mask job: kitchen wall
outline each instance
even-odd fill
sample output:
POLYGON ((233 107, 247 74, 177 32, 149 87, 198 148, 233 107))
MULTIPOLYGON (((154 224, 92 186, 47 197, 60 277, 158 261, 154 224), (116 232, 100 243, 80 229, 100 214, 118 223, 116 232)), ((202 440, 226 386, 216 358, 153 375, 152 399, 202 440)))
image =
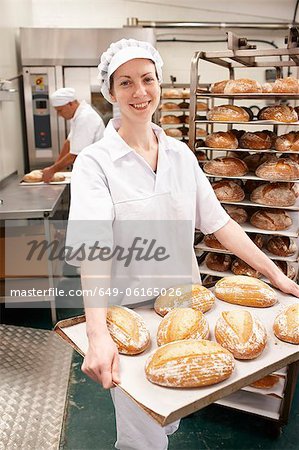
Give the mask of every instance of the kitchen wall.
MULTIPOLYGON (((31 26, 32 10, 32 5, 31 0, 0 0, 0 79, 16 77, 20 72, 20 67, 18 67, 17 48, 18 32, 19 26, 31 26)), ((0 101, 0 181, 7 176, 17 170, 22 174, 23 168, 23 153, 22 132, 20 108, 20 100, 19 93, 15 93, 13 101, 0 101)), ((14 81, 12 87, 18 88, 18 83, 14 81)))

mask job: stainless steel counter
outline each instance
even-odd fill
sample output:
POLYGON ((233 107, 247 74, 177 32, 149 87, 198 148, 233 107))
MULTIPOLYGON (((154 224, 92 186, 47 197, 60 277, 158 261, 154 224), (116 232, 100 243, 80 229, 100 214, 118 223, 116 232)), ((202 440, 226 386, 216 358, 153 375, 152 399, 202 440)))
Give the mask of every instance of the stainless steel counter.
POLYGON ((58 185, 52 185, 48 184, 35 186, 29 186, 19 185, 20 177, 14 175, 5 182, 3 183, 3 187, 0 186, 0 199, 2 203, 0 201, 0 220, 11 219, 22 219, 39 218, 52 217, 57 209, 63 193, 66 188, 66 184, 58 185))

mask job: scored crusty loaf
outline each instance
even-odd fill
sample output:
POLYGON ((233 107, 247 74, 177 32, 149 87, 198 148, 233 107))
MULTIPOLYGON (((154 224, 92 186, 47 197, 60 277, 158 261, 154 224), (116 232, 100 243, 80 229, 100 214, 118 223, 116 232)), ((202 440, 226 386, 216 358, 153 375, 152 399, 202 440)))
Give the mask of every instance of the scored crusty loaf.
POLYGON ((208 268, 215 271, 224 272, 230 269, 232 260, 230 255, 226 254, 219 253, 215 253, 209 252, 211 253, 208 253, 205 259, 205 263, 208 268))
POLYGON ((266 180, 273 181, 280 181, 297 180, 299 177, 299 164, 289 158, 281 158, 277 160, 271 160, 267 161, 259 166, 256 170, 256 176, 266 180))
POLYGON ((243 176, 248 172, 248 168, 246 164, 241 160, 237 158, 229 157, 218 157, 204 164, 203 168, 206 173, 219 176, 243 176))
POLYGON ((263 131, 259 132, 259 131, 255 132, 245 132, 240 139, 240 147, 246 149, 246 148, 250 149, 261 150, 266 149, 270 149, 272 145, 272 140, 269 134, 263 131))
POLYGON ((150 335, 148 330, 142 317, 134 311, 125 307, 115 305, 108 308, 107 311, 107 326, 111 336, 117 346, 120 353, 131 355, 139 354, 145 350, 150 344, 150 335))
POLYGON ((229 80, 228 82, 225 86, 224 91, 225 94, 248 93, 262 93, 262 87, 258 81, 246 78, 239 78, 241 79, 229 80))
POLYGON ((173 102, 167 102, 163 103, 160 107, 160 108, 162 111, 175 110, 179 109, 179 105, 177 103, 173 102))
MULTIPOLYGON (((23 179, 21 180, 24 182, 28 182, 32 183, 37 182, 42 182, 43 180, 43 171, 41 170, 34 170, 29 173, 24 175, 23 179)), ((55 173, 50 181, 53 182, 58 182, 63 181, 65 180, 65 176, 63 174, 59 173, 55 173)))
POLYGON ((278 315, 275 319, 273 327, 273 330, 276 337, 283 341, 295 344, 299 344, 299 302, 292 305, 287 308, 278 315))
POLYGON ((250 384, 250 386, 255 388, 258 389, 270 389, 276 385, 279 382, 280 378, 279 376, 274 374, 270 374, 250 384))
POLYGON ((268 106, 261 109, 258 114, 258 119, 261 120, 268 120, 281 122, 286 123, 290 123, 298 121, 298 116, 294 108, 289 106, 281 105, 275 105, 273 106, 268 106))
POLYGON ((229 180, 221 180, 212 183, 212 187, 215 193, 217 198, 219 201, 223 201, 238 202, 244 200, 245 196, 245 194, 243 190, 236 182, 229 180))
POLYGON ((216 121, 227 121, 244 122, 248 122, 250 119, 250 115, 248 111, 244 108, 238 106, 232 105, 219 105, 221 106, 216 106, 212 108, 207 113, 207 120, 216 121))
POLYGON ((205 312, 211 309, 215 301, 215 297, 211 291, 201 285, 197 284, 183 285, 168 289, 164 295, 158 296, 155 302, 154 307, 155 310, 159 315, 164 316, 170 311, 175 308, 192 308, 201 312, 205 312))
POLYGON ((265 93, 270 93, 272 92, 273 84, 275 83, 273 83, 265 82, 267 83, 263 83, 262 86, 262 92, 265 93))
POLYGON ((288 261, 274 260, 274 262, 285 275, 289 278, 293 280, 296 278, 297 271, 296 270, 294 266, 290 263, 288 261))
POLYGON ((278 159, 275 155, 271 154, 255 153, 247 156, 243 159, 246 164, 248 167, 249 171, 254 172, 255 172, 258 167, 262 164, 269 161, 273 161, 277 162, 279 160, 278 159))
POLYGON ((267 334, 265 328, 261 322, 248 311, 244 310, 223 311, 215 324, 215 337, 217 342, 232 353, 236 359, 244 359, 246 360, 253 359, 260 355, 266 346, 267 338, 267 334))
POLYGON ((151 382, 162 386, 178 388, 188 387, 187 388, 213 385, 228 378, 232 373, 234 369, 234 359, 231 353, 222 347, 218 343, 205 340, 190 340, 178 341, 166 344, 158 348, 149 358, 146 363, 145 369, 146 377, 151 382))
POLYGON ((259 307, 261 308, 273 306, 277 301, 277 294, 270 286, 258 279, 246 276, 237 275, 235 276, 230 276, 223 278, 216 283, 215 288, 215 294, 217 298, 226 302, 244 306, 259 307))
POLYGON ((181 90, 175 88, 171 88, 171 89, 164 90, 162 94, 162 98, 181 98, 183 97, 182 92, 181 90))
POLYGON ((211 85, 211 93, 218 93, 222 94, 224 93, 224 89, 229 80, 221 80, 223 81, 216 82, 211 85))
POLYGON ((230 131, 226 132, 216 132, 209 134, 206 138, 206 146, 212 148, 234 149, 238 148, 238 140, 235 135, 235 134, 230 131))
POLYGON ((235 205, 225 205, 225 209, 229 216, 239 224, 244 224, 248 219, 248 215, 247 211, 243 208, 239 206, 235 205))
POLYGON ((206 111, 208 110, 208 106, 207 103, 203 102, 197 102, 196 106, 196 110, 199 112, 202 111, 206 111))
POLYGON ((160 346, 174 341, 186 339, 207 339, 209 335, 209 326, 207 320, 201 311, 190 308, 175 308, 167 314, 160 323, 157 333, 157 344, 160 346))
POLYGON ((180 128, 167 128, 169 129, 165 129, 164 131, 166 135, 171 137, 180 138, 184 135, 183 134, 180 128))
POLYGON ((296 197, 294 192, 284 183, 268 183, 260 186, 253 190, 250 197, 251 201, 256 203, 271 206, 282 207, 286 207, 294 205, 296 201, 296 197))
POLYGON ((283 210, 273 208, 271 209, 264 209, 257 211, 251 216, 250 221, 251 224, 258 228, 273 231, 277 231, 284 230, 290 227, 293 223, 291 218, 287 212, 283 210))
POLYGON ((265 243, 266 237, 265 239, 265 235, 254 233, 256 234, 250 234, 249 236, 250 238, 259 249, 262 249, 265 243))
POLYGON ((261 274, 256 270, 249 265, 244 261, 239 258, 236 258, 232 263, 231 267, 231 271, 236 275, 244 275, 256 278, 260 278, 261 274))
POLYGON ((217 239, 214 234, 208 234, 210 235, 205 235, 203 240, 206 246, 217 249, 224 249, 225 251, 225 248, 217 239))
POLYGON ((273 254, 279 256, 290 256, 295 254, 297 250, 297 247, 295 242, 290 237, 286 236, 273 236, 268 240, 267 245, 267 250, 273 254))
POLYGON ((181 122, 180 118, 178 116, 172 115, 165 115, 160 118, 160 123, 163 124, 180 124, 181 122))
POLYGON ((275 141, 275 149, 278 151, 282 152, 295 151, 299 151, 299 132, 292 131, 290 132, 282 135, 278 137, 275 141))
POLYGON ((299 92, 299 86, 298 81, 296 78, 292 77, 288 77, 284 78, 277 78, 272 87, 272 92, 275 93, 293 93, 295 94, 299 92))

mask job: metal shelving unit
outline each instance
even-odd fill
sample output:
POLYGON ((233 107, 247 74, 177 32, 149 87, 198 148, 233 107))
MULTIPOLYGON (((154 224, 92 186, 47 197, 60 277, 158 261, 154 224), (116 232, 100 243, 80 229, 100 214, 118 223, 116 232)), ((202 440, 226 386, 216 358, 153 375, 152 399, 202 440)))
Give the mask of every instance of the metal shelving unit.
MULTIPOLYGON (((215 125, 226 125, 228 130, 232 129, 232 125, 240 124, 246 126, 271 126, 276 133, 281 125, 291 125, 295 127, 299 127, 299 121, 291 124, 262 120, 252 120, 248 122, 218 122, 196 117, 196 104, 199 99, 205 98, 213 102, 217 99, 226 99, 228 104, 233 104, 238 100, 248 100, 252 99, 269 100, 275 104, 282 101, 299 100, 299 94, 230 94, 214 94, 209 92, 209 88, 203 88, 198 85, 200 60, 228 69, 229 74, 228 79, 235 79, 235 69, 272 67, 276 70, 277 78, 282 78, 282 67, 299 67, 299 34, 297 29, 291 28, 287 40, 287 47, 273 50, 257 50, 255 46, 248 46, 246 38, 240 38, 228 31, 228 50, 212 52, 197 52, 192 59, 191 71, 190 94, 189 146, 194 152, 196 139, 196 129, 198 125, 205 125, 208 131, 213 133, 215 125), (282 60, 285 55, 290 60, 282 60)), ((296 384, 299 362, 288 365, 285 386, 282 398, 277 400, 277 405, 268 407, 265 403, 271 403, 270 396, 249 392, 238 392, 217 402, 222 405, 256 414, 273 420, 278 432, 287 421, 296 384), (252 407, 252 401, 256 405, 252 407)), ((299 205, 298 200, 293 206, 286 208, 279 208, 287 211, 293 218, 293 225, 286 230, 274 232, 257 228, 246 222, 242 227, 246 232, 271 235, 282 235, 297 238, 299 228, 298 217, 299 205)), ((229 149, 201 147, 211 157, 220 152, 236 152, 281 153, 275 150, 229 149)), ((206 246, 201 242, 195 246, 196 255, 200 256, 199 262, 204 260, 205 252, 228 253, 228 251, 210 248, 206 246)), ((221 202, 225 204, 239 205, 248 208, 272 208, 266 205, 256 204, 246 199, 240 202, 221 202)), ((201 273, 211 276, 222 277, 232 273, 210 271, 203 261, 199 266, 201 273)), ((221 178, 265 181, 253 174, 249 174, 242 177, 225 177, 206 174, 212 180, 221 178)), ((298 251, 291 257, 277 257, 265 251, 268 256, 275 260, 298 262, 298 251)), ((289 152, 293 154, 299 152, 289 152)))

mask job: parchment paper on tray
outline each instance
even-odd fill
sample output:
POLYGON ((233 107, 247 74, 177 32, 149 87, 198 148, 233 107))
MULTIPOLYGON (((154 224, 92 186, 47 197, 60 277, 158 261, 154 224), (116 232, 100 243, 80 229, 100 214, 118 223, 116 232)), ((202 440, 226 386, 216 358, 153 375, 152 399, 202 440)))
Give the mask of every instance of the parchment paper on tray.
MULTIPOLYGON (((236 361, 236 367, 231 377, 224 381, 212 386, 199 388, 187 389, 167 388, 152 384, 146 379, 144 369, 145 363, 149 355, 156 347, 156 334, 157 328, 162 318, 152 310, 140 308, 135 309, 144 319, 150 332, 152 340, 151 347, 142 354, 134 356, 120 355, 120 369, 121 381, 120 388, 126 393, 157 421, 162 425, 168 424, 175 420, 185 416, 208 405, 277 370, 299 359, 299 346, 282 342, 275 337, 272 330, 272 325, 275 317, 285 307, 299 300, 295 298, 278 292, 279 302, 270 308, 250 308, 229 304, 217 299, 214 308, 205 314, 210 326, 210 339, 214 341, 214 329, 215 323, 221 312, 235 309, 244 308, 248 310, 261 320, 267 329, 268 337, 268 342, 264 351, 258 358, 248 361, 236 361)), ((85 317, 69 319, 60 322, 55 326, 55 331, 68 341, 80 353, 84 355, 88 347, 88 342, 86 334, 85 317)))

